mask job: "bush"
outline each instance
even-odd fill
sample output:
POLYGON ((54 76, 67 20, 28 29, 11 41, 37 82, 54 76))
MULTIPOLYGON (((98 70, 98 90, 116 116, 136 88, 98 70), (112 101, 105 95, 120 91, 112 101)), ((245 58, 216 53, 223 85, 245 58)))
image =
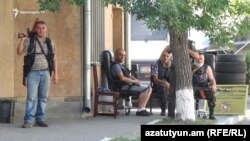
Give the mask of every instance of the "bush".
MULTIPOLYGON (((246 60, 247 67, 246 80, 246 84, 250 85, 248 84, 250 84, 250 50, 248 50, 245 55, 246 57, 245 62, 246 60)), ((248 95, 249 93, 250 95, 250 90, 249 92, 250 88, 249 86, 248 95)))

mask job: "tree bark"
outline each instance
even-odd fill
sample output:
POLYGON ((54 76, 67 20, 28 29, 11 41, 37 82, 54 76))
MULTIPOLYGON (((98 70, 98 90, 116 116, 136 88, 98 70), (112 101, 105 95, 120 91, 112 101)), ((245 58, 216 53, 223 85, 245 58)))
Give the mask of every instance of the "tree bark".
POLYGON ((191 63, 188 51, 188 36, 187 32, 182 34, 177 33, 173 31, 170 31, 170 47, 172 51, 173 55, 173 61, 175 77, 175 84, 171 84, 171 86, 175 87, 176 101, 176 116, 177 120, 181 120, 185 121, 186 120, 190 120, 194 121, 195 119, 195 113, 194 100, 192 84, 192 80, 191 63))

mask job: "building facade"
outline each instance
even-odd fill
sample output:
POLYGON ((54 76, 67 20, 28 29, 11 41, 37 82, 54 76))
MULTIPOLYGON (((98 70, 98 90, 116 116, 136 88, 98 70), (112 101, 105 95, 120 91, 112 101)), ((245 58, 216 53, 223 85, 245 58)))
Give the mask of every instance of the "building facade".
MULTIPOLYGON (((86 12, 84 7, 79 7, 70 5, 64 0, 63 0, 60 11, 56 13, 52 13, 48 11, 39 11, 39 6, 36 0, 9 0, 0 2, 0 29, 1 33, 0 44, 0 62, 1 66, 0 73, 0 99, 7 98, 19 98, 21 99, 26 97, 26 88, 22 84, 22 78, 23 56, 17 56, 16 49, 19 42, 17 35, 20 32, 26 32, 27 28, 31 28, 36 17, 46 22, 48 26, 48 35, 52 38, 56 45, 56 50, 59 69, 59 84, 56 85, 52 84, 50 91, 50 98, 80 97, 85 95, 84 90, 84 83, 92 83, 91 80, 86 81, 84 74, 85 68, 84 60, 86 44, 85 37, 86 26, 84 25, 86 18, 86 12)), ((104 7, 99 0, 91 0, 90 19, 91 19, 90 34, 91 63, 96 62, 101 63, 101 52, 105 50, 114 50, 121 47, 124 48, 124 14, 120 8, 104 7)))

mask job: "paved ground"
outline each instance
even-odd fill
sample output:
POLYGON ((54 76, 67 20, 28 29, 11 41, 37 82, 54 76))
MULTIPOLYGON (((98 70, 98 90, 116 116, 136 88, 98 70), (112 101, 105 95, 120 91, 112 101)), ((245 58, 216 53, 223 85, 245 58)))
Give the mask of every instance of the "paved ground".
POLYGON ((133 110, 130 116, 126 116, 122 112, 115 120, 113 117, 103 116, 98 116, 95 118, 91 117, 87 117, 83 118, 78 114, 80 116, 74 115, 69 115, 59 117, 61 113, 58 114, 57 117, 48 117, 48 122, 50 126, 49 128, 37 127, 32 128, 28 129, 24 129, 20 128, 22 124, 22 117, 16 118, 14 119, 14 123, 10 124, 0 124, 0 140, 3 141, 28 141, 26 140, 33 141, 57 141, 55 140, 62 141, 99 141, 107 137, 113 137, 122 136, 135 137, 140 135, 140 124, 146 124, 156 119, 160 118, 159 114, 148 117, 139 117, 135 116, 135 112, 133 110))
MULTIPOLYGON (((3 141, 62 141, 100 141, 105 139, 103 138, 111 138, 119 136, 136 137, 140 135, 140 125, 149 123, 155 120, 163 118, 159 114, 159 110, 154 108, 154 115, 147 117, 139 117, 135 116, 135 111, 132 111, 130 116, 125 116, 122 110, 120 114, 115 120, 113 117, 103 116, 98 116, 95 118, 88 116, 84 115, 84 118, 80 113, 80 108, 81 104, 78 102, 59 103, 48 103, 47 119, 49 124, 49 128, 39 127, 35 127, 28 129, 24 129, 20 128, 23 122, 23 109, 24 105, 21 103, 16 103, 16 108, 15 113, 14 122, 10 124, 2 123, 0 125, 0 140, 3 141)), ((246 124, 250 125, 250 98, 248 98, 248 110, 246 116, 217 116, 216 124, 246 124)))

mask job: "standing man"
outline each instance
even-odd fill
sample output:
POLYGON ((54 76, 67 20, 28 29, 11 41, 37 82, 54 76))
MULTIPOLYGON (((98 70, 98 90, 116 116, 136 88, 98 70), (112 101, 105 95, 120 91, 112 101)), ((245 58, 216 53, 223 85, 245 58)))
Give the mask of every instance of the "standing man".
POLYGON ((115 53, 115 63, 111 65, 110 70, 111 68, 111 74, 113 78, 113 79, 118 81, 119 82, 115 84, 115 88, 116 88, 125 92, 128 96, 135 95, 139 95, 138 106, 136 114, 138 116, 147 116, 151 115, 146 110, 146 105, 151 94, 152 90, 153 89, 149 86, 142 86, 139 80, 130 75, 130 71, 124 66, 121 64, 124 62, 125 56, 125 51, 122 49, 117 49, 115 53), (132 91, 132 95, 131 93, 132 91))
MULTIPOLYGON (((175 118, 175 114, 176 100, 176 80, 175 67, 173 64, 170 69, 170 81, 172 85, 171 85, 169 94, 168 99, 168 118, 173 119, 175 118)), ((191 59, 191 65, 194 59, 198 59, 199 58, 199 54, 196 49, 195 44, 195 42, 191 40, 188 40, 188 52, 191 59)), ((171 53, 172 52, 170 48, 170 46, 168 46, 164 49, 169 53, 171 53)), ((173 61, 174 63, 174 60, 173 61)))
POLYGON ((152 66, 151 74, 152 80, 154 84, 154 88, 153 88, 159 96, 161 111, 161 116, 165 116, 166 114, 166 110, 168 102, 168 97, 170 89, 170 75, 171 59, 170 61, 171 55, 165 50, 163 50, 160 57, 152 66))
POLYGON ((53 42, 46 36, 47 26, 44 21, 37 21, 35 27, 35 35, 28 38, 26 35, 21 38, 17 48, 17 55, 21 55, 25 54, 24 65, 23 67, 24 71, 24 85, 27 86, 27 94, 26 107, 24 119, 24 123, 21 128, 28 128, 33 127, 33 125, 44 127, 48 127, 48 125, 45 121, 45 111, 49 92, 50 82, 50 75, 52 75, 52 79, 55 84, 58 83, 57 63, 55 55, 55 46, 53 42))

